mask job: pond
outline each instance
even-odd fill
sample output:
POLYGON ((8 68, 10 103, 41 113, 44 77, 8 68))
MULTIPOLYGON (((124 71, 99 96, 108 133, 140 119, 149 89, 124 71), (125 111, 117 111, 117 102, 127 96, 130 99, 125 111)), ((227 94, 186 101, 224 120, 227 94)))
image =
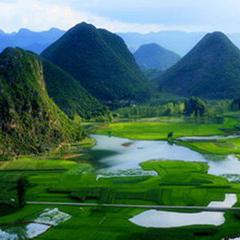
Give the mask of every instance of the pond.
POLYGON ((7 229, 0 229, 0 239, 9 240, 19 240, 32 239, 44 233, 50 229, 52 227, 56 226, 61 223, 69 220, 72 217, 68 214, 60 211, 56 208, 52 209, 46 209, 34 220, 30 223, 23 225, 18 226, 10 227, 7 229))
MULTIPOLYGON (((225 220, 224 216, 224 212, 208 212, 190 213, 170 212, 166 211, 148 210, 128 220, 139 226, 149 228, 166 228, 181 227, 195 225, 210 225, 219 226, 224 224, 225 220)), ((236 194, 226 194, 224 202, 211 202, 207 207, 220 207, 229 208, 233 206, 237 203, 237 198, 236 194)))

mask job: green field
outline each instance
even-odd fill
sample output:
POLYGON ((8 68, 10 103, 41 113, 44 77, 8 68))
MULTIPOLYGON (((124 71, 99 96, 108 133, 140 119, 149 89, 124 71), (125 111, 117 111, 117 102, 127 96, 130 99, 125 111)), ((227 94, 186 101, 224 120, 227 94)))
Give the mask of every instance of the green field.
POLYGON ((100 127, 97 132, 99 134, 110 134, 114 136, 132 139, 145 140, 166 140, 169 132, 174 132, 174 138, 177 138, 185 136, 204 136, 219 135, 223 135, 227 132, 233 131, 238 124, 238 120, 234 118, 225 118, 223 123, 198 123, 191 121, 187 121, 184 119, 178 118, 180 119, 175 118, 167 119, 163 118, 156 122, 146 122, 142 121, 138 122, 121 122, 113 123, 100 127))
MULTIPOLYGON (((240 214, 231 212, 225 214, 226 221, 224 225, 217 227, 205 225, 166 229, 143 228, 135 225, 128 219, 145 210, 139 209, 101 208, 101 203, 142 204, 150 205, 154 204, 180 206, 206 206, 212 201, 223 201, 226 193, 236 193, 240 200, 240 183, 229 183, 225 178, 208 174, 208 165, 204 163, 172 161, 151 161, 142 163, 141 166, 144 170, 157 172, 157 176, 135 176, 104 178, 97 179, 97 177, 89 148, 95 144, 94 140, 87 139, 80 143, 66 145, 46 155, 38 156, 23 156, 12 161, 0 162, 0 187, 5 190, 0 192, 0 229, 5 230, 10 227, 17 226, 21 223, 31 221, 48 207, 53 208, 57 206, 43 206, 27 205, 21 209, 14 208, 17 202, 17 192, 16 185, 18 178, 24 176, 27 180, 26 200, 31 201, 99 203, 100 207, 57 207, 62 211, 72 215, 71 219, 55 227, 35 239, 41 240, 70 240, 81 239, 85 240, 106 239, 119 240, 164 239, 162 240, 189 239, 222 239, 226 237, 235 237, 240 236, 240 214), (10 199, 16 199, 12 203, 10 199)), ((233 118, 226 118, 223 124, 196 124, 179 119, 173 119, 167 123, 167 119, 157 122, 112 123, 108 126, 103 126, 98 129, 98 134, 103 133, 108 134, 110 130, 113 135, 135 139, 165 139, 168 132, 174 131, 174 137, 187 136, 224 134, 228 131, 233 131, 237 125, 237 120, 233 118)), ((238 147, 239 139, 226 140, 229 145, 224 148, 217 145, 217 141, 209 142, 187 143, 192 148, 197 148, 201 151, 200 147, 202 143, 202 149, 214 152, 221 151, 228 152, 232 143, 238 147)), ((240 206, 240 201, 236 205, 240 206)))
POLYGON ((179 144, 187 147, 199 152, 209 154, 214 154, 223 155, 234 154, 239 155, 240 153, 240 138, 235 138, 237 139, 218 140, 210 141, 200 141, 180 142, 176 142, 179 144))
MULTIPOLYGON (((202 206, 207 204, 212 201, 223 200, 225 193, 235 193, 240 194, 240 185, 236 184, 230 184, 226 179, 207 174, 207 165, 203 163, 197 163, 153 161, 142 164, 143 169, 148 170, 154 170, 160 175, 156 176, 130 177, 123 177, 107 178, 96 180, 96 175, 89 164, 69 165, 65 163, 73 160, 66 160, 56 165, 57 169, 62 163, 62 169, 66 168, 64 172, 43 172, 36 169, 35 172, 22 171, 21 174, 27 176, 29 183, 27 195, 27 200, 40 201, 92 202, 117 203, 149 204, 182 205, 202 206)), ((143 239, 147 238, 152 239, 179 239, 179 237, 184 237, 184 239, 199 239, 219 239, 225 236, 234 236, 240 234, 240 222, 237 215, 230 213, 226 214, 227 222, 222 226, 217 228, 209 226, 199 226, 182 228, 164 229, 149 229, 138 227, 127 220, 144 210, 138 209, 124 209, 104 208, 100 207, 94 208, 64 207, 60 207, 60 210, 72 215, 72 219, 51 229, 46 233, 36 238, 45 240, 60 239, 77 239, 80 235, 82 239, 143 239)), ((7 215, 0 217, 0 224, 13 224, 18 222, 31 220, 45 209, 41 206, 29 206, 7 215)), ((15 172, 7 171, 3 169, 0 174, 3 179, 10 179, 14 182, 13 176, 17 176, 15 172)), ((51 160, 45 160, 53 167, 51 160)))

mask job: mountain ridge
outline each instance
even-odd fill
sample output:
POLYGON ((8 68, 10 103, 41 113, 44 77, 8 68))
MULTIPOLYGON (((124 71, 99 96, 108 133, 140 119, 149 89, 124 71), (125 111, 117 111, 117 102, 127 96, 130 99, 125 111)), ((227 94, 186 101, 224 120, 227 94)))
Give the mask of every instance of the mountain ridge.
POLYGON ((89 92, 95 97, 106 104, 113 104, 113 102, 130 101, 143 101, 150 97, 150 88, 145 77, 142 73, 137 65, 133 56, 129 51, 123 40, 117 35, 103 29, 98 29, 92 25, 85 23, 81 23, 72 28, 57 41, 45 50, 41 55, 44 58, 52 62, 74 77, 89 92))
POLYGON ((220 32, 212 32, 214 33, 207 34, 193 49, 174 66, 162 74, 159 78, 159 82, 162 89, 177 94, 184 96, 196 96, 209 99, 226 99, 235 98, 240 92, 240 50, 230 41, 226 35, 220 32))
POLYGON ((72 77, 72 76, 65 72, 57 66, 50 62, 44 59, 41 59, 43 64, 43 72, 46 84, 46 87, 49 95, 59 107, 62 111, 66 113, 69 117, 73 118, 76 114, 85 119, 89 119, 98 117, 106 115, 108 111, 106 107, 101 104, 98 100, 93 97, 81 86, 79 82, 72 77))
POLYGON ((26 50, 32 51, 39 54, 40 53, 47 47, 52 43, 61 37, 64 33, 64 31, 57 28, 52 28, 48 30, 39 32, 30 30, 25 28, 21 28, 18 32, 6 33, 3 31, 0 32, 0 51, 3 51, 5 48, 10 47, 18 47, 23 49, 26 50))

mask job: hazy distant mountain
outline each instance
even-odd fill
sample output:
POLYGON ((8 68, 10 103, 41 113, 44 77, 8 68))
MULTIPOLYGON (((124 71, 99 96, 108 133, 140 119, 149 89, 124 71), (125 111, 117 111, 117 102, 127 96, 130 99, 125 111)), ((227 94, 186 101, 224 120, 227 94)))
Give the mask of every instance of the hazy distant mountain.
POLYGON ((2 30, 0 33, 0 51, 4 50, 7 47, 18 47, 38 53, 40 53, 47 47, 62 36, 65 32, 56 28, 53 28, 48 31, 38 32, 34 32, 27 29, 20 29, 18 32, 14 33, 4 33, 2 30))
POLYGON ((141 69, 146 70, 157 69, 155 70, 163 71, 171 67, 175 64, 180 60, 180 56, 171 51, 168 50, 155 43, 150 44, 142 45, 134 54, 134 56, 138 65, 139 65, 141 69))
POLYGON ((81 23, 72 28, 62 37, 43 52, 42 56, 60 67, 65 71, 72 75, 75 79, 79 81, 81 85, 95 97, 105 103, 109 103, 110 105, 114 102, 118 102, 133 101, 142 102, 150 97, 150 88, 147 80, 137 65, 133 56, 130 52, 122 39, 117 35, 103 29, 97 29, 92 25, 84 23, 81 23))
MULTIPOLYGON (((183 56, 189 52, 202 38, 203 36, 207 34, 203 32, 191 32, 171 31, 160 31, 162 32, 144 34, 136 33, 119 33, 119 35, 123 38, 130 49, 138 49, 142 44, 156 43, 162 46, 163 47, 175 52, 181 56, 183 56)), ((228 36, 239 48, 240 46, 240 33, 235 33, 237 34, 229 34, 228 36)))
MULTIPOLYGON (((206 33, 200 32, 194 32, 168 31, 160 31, 162 32, 144 34, 134 33, 118 33, 125 41, 129 48, 132 53, 136 51, 140 46, 145 44, 156 43, 163 47, 172 51, 182 56, 191 50, 196 44, 206 33)), ((42 52, 46 48, 62 36, 66 32, 55 28, 53 28, 47 31, 37 32, 26 29, 22 29, 16 33, 5 33, 0 30, 0 51, 7 47, 18 47, 38 53, 42 52)), ((238 46, 240 47, 240 33, 234 34, 229 34, 230 39, 238 46)))
POLYGON ((211 99, 227 99, 239 97, 240 93, 240 50, 231 42, 227 36, 220 32, 213 32, 215 33, 208 34, 183 58, 174 66, 162 74, 159 79, 161 88, 172 93, 184 96, 196 96, 211 99))
POLYGON ((134 33, 119 33, 119 34, 125 41, 128 46, 133 49, 137 49, 142 45, 146 44, 155 43, 180 55, 181 56, 185 55, 185 54, 191 50, 194 45, 206 34, 204 33, 199 32, 193 33, 189 33, 177 31, 160 31, 162 32, 150 33, 146 34, 134 33))

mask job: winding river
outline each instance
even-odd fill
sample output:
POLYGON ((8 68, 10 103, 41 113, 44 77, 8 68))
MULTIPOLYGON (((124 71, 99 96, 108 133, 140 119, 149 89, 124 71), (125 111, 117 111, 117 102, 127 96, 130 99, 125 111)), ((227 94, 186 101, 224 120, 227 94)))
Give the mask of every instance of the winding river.
POLYGON ((98 167, 99 171, 102 175, 109 173, 116 173, 127 172, 134 173, 135 170, 138 174, 141 170, 139 164, 145 161, 154 160, 174 160, 196 162, 206 162, 209 166, 209 173, 216 175, 236 175, 240 174, 240 161, 233 155, 224 156, 211 154, 201 154, 186 147, 175 145, 176 144, 171 145, 165 141, 153 141, 131 140, 123 138, 103 136, 101 135, 93 135, 97 142, 95 147, 91 151, 99 156, 98 163, 101 163, 98 167))
MULTIPOLYGON (((239 175, 240 171, 240 161, 233 155, 224 156, 208 155, 201 154, 188 148, 174 144, 172 145, 165 141, 145 141, 131 140, 122 138, 97 135, 93 135, 97 142, 95 147, 91 150, 94 155, 98 156, 98 161, 100 164, 98 167, 98 177, 126 176, 127 175, 154 175, 154 172, 144 172, 141 168, 139 164, 145 161, 152 160, 173 160, 197 162, 206 162, 209 166, 209 173, 216 175, 239 175)), ((184 213, 152 210, 148 210, 141 213, 130 219, 129 221, 141 227, 162 228, 180 227, 194 225, 212 225, 217 226, 221 225, 225 222, 224 213, 214 212, 184 213)), ((216 207, 220 206, 225 207, 233 207, 237 201, 237 197, 236 194, 226 194, 224 202, 213 202, 209 204, 209 207, 216 207)), ((226 138, 234 138, 237 136, 229 136, 225 137, 219 136, 214 136, 210 137, 203 137, 181 138, 182 141, 196 140, 198 141, 209 140, 214 140, 226 138)))

